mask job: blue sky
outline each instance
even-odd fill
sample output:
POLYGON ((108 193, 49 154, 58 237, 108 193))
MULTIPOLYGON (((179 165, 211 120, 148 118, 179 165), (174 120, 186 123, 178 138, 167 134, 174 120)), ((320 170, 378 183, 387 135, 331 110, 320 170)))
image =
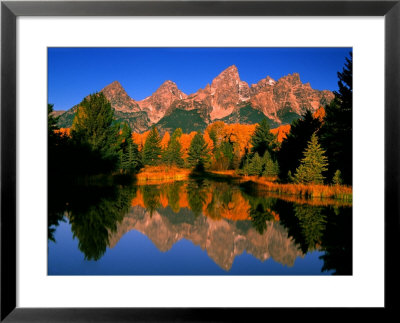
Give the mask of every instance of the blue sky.
POLYGON ((175 82, 180 90, 187 94, 193 93, 209 84, 218 74, 231 65, 237 66, 241 80, 246 81, 250 85, 268 76, 276 80, 288 74, 299 73, 302 83, 310 82, 312 88, 322 90, 337 90, 337 72, 342 70, 351 48, 48 48, 48 102, 54 104, 54 110, 65 110, 80 102, 87 95, 98 91, 117 79, 125 89, 129 96, 136 100, 141 100, 150 95, 166 80, 171 80, 175 82))

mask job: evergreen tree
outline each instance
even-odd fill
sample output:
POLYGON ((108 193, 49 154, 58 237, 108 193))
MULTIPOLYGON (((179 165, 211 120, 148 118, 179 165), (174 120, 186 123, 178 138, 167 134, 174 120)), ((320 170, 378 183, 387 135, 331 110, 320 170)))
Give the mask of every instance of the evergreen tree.
POLYGON ((332 179, 333 184, 337 185, 341 185, 343 182, 340 170, 337 170, 334 175, 333 180, 332 179))
POLYGON ((270 132, 270 128, 266 119, 264 119, 261 123, 257 125, 254 133, 251 139, 252 149, 251 151, 253 155, 258 152, 259 156, 264 156, 265 151, 269 151, 272 154, 274 150, 277 146, 277 140, 275 135, 270 132))
POLYGON ((113 120, 113 110, 110 103, 106 98, 102 92, 91 95, 80 103, 73 121, 72 130, 71 134, 73 138, 82 144, 89 144, 92 149, 101 152, 105 155, 116 153, 118 147, 116 143, 119 129, 119 124, 112 124, 113 120))
POLYGON ((128 124, 125 122, 119 132, 118 141, 119 147, 120 165, 120 169, 127 172, 136 172, 142 167, 142 163, 140 153, 139 153, 137 144, 133 142, 132 137, 132 132, 128 124))
POLYGON ((248 168, 248 174, 251 175, 259 176, 262 173, 264 164, 262 159, 258 153, 256 152, 252 158, 251 159, 248 168))
POLYGON ((306 110, 300 119, 294 120, 291 124, 290 131, 286 139, 283 140, 281 147, 277 153, 277 158, 279 165, 280 172, 279 176, 281 180, 290 181, 288 174, 289 170, 293 174, 299 165, 299 161, 302 157, 308 142, 314 132, 318 131, 321 127, 321 122, 318 118, 314 118, 310 110, 306 110))
POLYGON ((234 153, 233 146, 230 142, 226 141, 224 141, 220 143, 220 145, 215 149, 214 150, 214 156, 216 160, 216 169, 220 170, 224 170, 232 168, 232 165, 234 157, 234 153))
POLYGON ((140 154, 138 150, 138 147, 136 143, 135 143, 131 140, 128 144, 125 151, 121 150, 121 169, 128 172, 136 172, 142 168, 142 162, 140 154))
POLYGON ((54 106, 53 104, 48 104, 48 135, 49 139, 54 137, 55 136, 55 130, 58 130, 57 124, 58 120, 58 117, 55 117, 53 116, 54 106))
POLYGON ((171 140, 177 140, 182 136, 183 132, 181 128, 176 128, 172 135, 171 140))
POLYGON ((249 175, 249 172, 250 158, 248 153, 244 155, 244 158, 242 164, 242 168, 238 170, 238 173, 242 175, 249 175))
POLYGON ((150 166, 158 165, 160 160, 161 154, 161 139, 157 129, 154 125, 146 139, 143 149, 143 161, 145 165, 152 165, 150 166))
POLYGON ((174 132, 169 143, 167 148, 163 151, 162 158, 164 163, 170 166, 175 165, 179 167, 182 167, 184 163, 182 156, 182 147, 179 141, 180 136, 182 135, 182 131, 181 128, 177 128, 174 132))
POLYGON ((328 166, 327 157, 324 155, 325 151, 323 150, 318 142, 318 139, 315 133, 312 136, 304 153, 304 157, 301 161, 300 166, 296 170, 294 177, 296 182, 306 184, 323 184, 324 179, 325 177, 321 174, 326 171, 328 166))
POLYGON ((323 126, 321 129, 321 143, 325 149, 330 163, 327 176, 332 179, 336 170, 340 169, 342 173, 343 183, 352 185, 352 55, 350 52, 350 57, 346 58, 346 62, 342 72, 338 72, 338 82, 339 92, 334 92, 335 97, 330 104, 325 107, 326 113, 323 126))
POLYGON ((278 176, 279 172, 279 169, 278 162, 273 160, 271 157, 271 156, 268 151, 266 151, 262 159, 264 168, 262 174, 263 177, 274 177, 278 176))
POLYGON ((204 170, 205 167, 207 167, 210 160, 209 150, 206 142, 205 141, 201 132, 197 132, 195 136, 194 136, 192 140, 189 148, 187 162, 190 167, 194 167, 198 170, 204 170))
POLYGON ((287 176, 287 180, 290 184, 291 183, 295 182, 295 178, 293 176, 291 171, 289 169, 287 176))

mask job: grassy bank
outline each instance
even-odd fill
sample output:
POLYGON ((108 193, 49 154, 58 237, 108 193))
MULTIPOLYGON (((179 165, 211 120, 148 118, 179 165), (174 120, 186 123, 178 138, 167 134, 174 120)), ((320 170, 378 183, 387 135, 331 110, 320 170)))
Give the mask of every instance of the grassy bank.
POLYGON ((154 184, 155 183, 159 182, 163 183, 171 181, 175 181, 184 180, 188 179, 191 171, 190 169, 184 169, 176 167, 171 166, 145 166, 137 175, 137 179, 138 183, 146 183, 150 182, 154 184))
POLYGON ((259 191, 273 192, 279 195, 284 195, 312 199, 336 199, 351 203, 352 201, 352 187, 343 185, 318 185, 314 184, 310 185, 289 183, 285 184, 275 182, 273 178, 269 179, 269 178, 254 176, 242 176, 237 174, 232 170, 226 171, 216 171, 211 173, 221 177, 231 177, 243 183, 247 182, 254 183, 259 191))
POLYGON ((316 199, 314 198, 324 199, 328 198, 341 200, 348 202, 352 202, 352 187, 343 185, 322 185, 312 184, 310 185, 289 183, 285 184, 273 182, 267 178, 260 177, 254 176, 241 176, 240 179, 241 182, 246 182, 250 181, 258 185, 257 188, 258 190, 272 192, 279 194, 286 195, 298 196, 304 198, 309 198, 316 199))
MULTIPOLYGON (((261 192, 269 192, 274 193, 278 196, 288 196, 299 197, 305 199, 334 199, 343 201, 350 204, 352 201, 352 187, 343 185, 318 185, 292 184, 294 183, 284 184, 275 182, 271 179, 255 176, 244 176, 236 174, 232 169, 227 171, 215 171, 204 173, 202 177, 218 180, 234 180, 240 183, 252 183, 257 190, 261 192)), ((150 183, 153 184, 170 182, 189 179, 192 169, 186 169, 170 166, 145 166, 137 175, 137 180, 138 184, 150 183)))

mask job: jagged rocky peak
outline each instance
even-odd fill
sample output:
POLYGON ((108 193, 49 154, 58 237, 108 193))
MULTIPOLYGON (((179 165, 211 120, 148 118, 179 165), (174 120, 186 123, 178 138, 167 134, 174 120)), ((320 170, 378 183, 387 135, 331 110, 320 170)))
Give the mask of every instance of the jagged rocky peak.
POLYGON ((258 82, 256 84, 252 84, 251 87, 250 92, 253 94, 255 94, 263 90, 270 90, 275 85, 276 81, 272 78, 269 76, 265 77, 267 78, 262 79, 258 82))
POLYGON ((137 101, 141 109, 147 112, 150 119, 152 123, 156 123, 164 116, 166 112, 170 107, 173 102, 177 100, 183 100, 187 98, 187 95, 180 90, 178 88, 175 82, 167 80, 150 96, 141 101, 137 101))
POLYGON ((237 67, 234 64, 223 71, 212 81, 211 88, 214 89, 218 87, 222 84, 233 86, 238 85, 240 81, 240 79, 237 67))
POLYGON ((302 84, 301 82, 299 73, 292 73, 294 74, 289 74, 285 76, 280 79, 279 80, 279 81, 283 80, 291 84, 292 85, 302 84))
MULTIPOLYGON (((143 100, 137 102, 130 97, 119 82, 115 81, 105 87, 102 91, 113 107, 118 112, 121 119, 126 118, 128 113, 133 113, 129 118, 134 122, 139 122, 142 131, 146 121, 148 127, 161 121, 163 117, 168 117, 174 113, 182 114, 182 110, 188 111, 196 110, 205 123, 223 119, 238 123, 257 122, 260 112, 265 116, 278 124, 285 123, 290 123, 293 118, 302 114, 305 109, 315 110, 327 104, 334 98, 334 94, 326 89, 322 91, 313 89, 309 83, 302 83, 298 72, 284 76, 276 80, 268 76, 249 87, 248 83, 240 79, 238 69, 235 65, 231 65, 214 78, 211 83, 188 96, 178 88, 177 84, 171 80, 164 81, 154 93, 143 100), (228 115, 233 117, 227 119, 228 115), (255 111, 250 111, 249 107, 255 111)), ((62 126, 66 126, 75 111, 69 110, 60 116, 60 120, 66 120, 62 126)))
POLYGON ((241 80, 236 66, 232 65, 219 74, 211 83, 211 105, 212 109, 210 116, 212 120, 222 118, 232 113, 235 108, 240 102, 247 101, 250 99, 250 90, 248 84, 241 80))
POLYGON ((114 81, 105 87, 103 90, 106 89, 123 89, 123 88, 119 81, 117 80, 114 81))
POLYGON ((170 80, 166 80, 157 90, 154 94, 159 95, 169 95, 173 97, 175 98, 173 99, 184 99, 188 96, 180 90, 178 88, 176 83, 170 80))
POLYGON ((136 112, 140 111, 139 105, 127 94, 125 90, 122 86, 119 81, 114 81, 102 89, 101 91, 110 102, 112 106, 116 111, 127 112, 136 112))
POLYGON ((113 82, 106 86, 100 91, 103 92, 106 97, 108 96, 117 95, 127 95, 126 91, 125 90, 122 86, 119 81, 113 81, 113 82))

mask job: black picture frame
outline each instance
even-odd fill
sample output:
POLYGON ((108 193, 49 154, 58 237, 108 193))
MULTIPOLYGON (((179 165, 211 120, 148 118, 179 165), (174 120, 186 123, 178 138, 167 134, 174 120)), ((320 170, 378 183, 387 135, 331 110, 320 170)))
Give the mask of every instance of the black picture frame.
MULTIPOLYGON (((1 6, 1 286, 1 322, 80 322, 93 321, 100 322, 155 321, 251 321, 265 318, 266 310, 286 317, 301 318, 306 310, 316 310, 312 308, 147 308, 24 308, 16 307, 17 292, 16 287, 16 194, 17 190, 16 175, 16 46, 16 19, 20 16, 384 16, 385 22, 385 193, 385 308, 361 309, 370 319, 379 318, 397 309, 396 294, 399 280, 395 265, 398 252, 396 240, 399 235, 399 162, 400 148, 399 144, 400 76, 400 0, 390 1, 380 1, 85 1, 2 1, 1 6)), ((324 308, 330 318, 340 318, 344 315, 351 315, 360 308, 344 309, 339 314, 338 309, 324 308)))

